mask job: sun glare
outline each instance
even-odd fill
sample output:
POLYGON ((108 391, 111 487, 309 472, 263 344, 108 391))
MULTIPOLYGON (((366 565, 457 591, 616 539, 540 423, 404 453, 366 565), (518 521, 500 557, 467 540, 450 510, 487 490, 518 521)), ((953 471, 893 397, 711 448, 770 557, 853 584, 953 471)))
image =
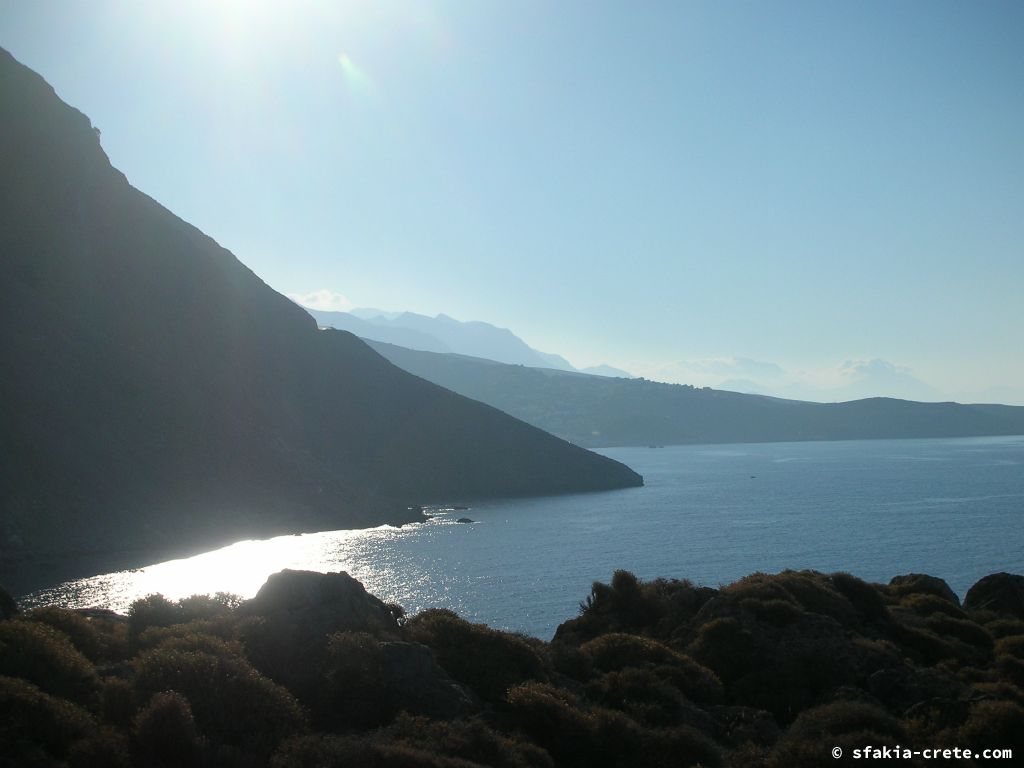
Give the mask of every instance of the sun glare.
POLYGON ((355 94, 368 95, 372 95, 375 91, 374 85, 371 79, 345 52, 339 54, 338 59, 346 83, 349 89, 355 94))

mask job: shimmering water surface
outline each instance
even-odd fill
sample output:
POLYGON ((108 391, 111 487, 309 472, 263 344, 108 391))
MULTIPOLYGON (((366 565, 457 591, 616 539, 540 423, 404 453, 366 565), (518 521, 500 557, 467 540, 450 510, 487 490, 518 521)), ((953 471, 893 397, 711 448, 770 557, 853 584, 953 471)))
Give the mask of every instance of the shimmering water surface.
POLYGON ((625 568, 642 577, 676 577, 714 586, 754 572, 808 567, 827 572, 845 570, 867 579, 885 581, 899 573, 924 572, 944 577, 961 596, 978 577, 994 571, 1024 572, 1024 437, 793 443, 607 449, 602 451, 645 475, 645 487, 612 492, 479 503, 466 510, 443 511, 423 525, 331 532, 243 542, 196 557, 70 582, 29 595, 29 602, 126 609, 132 600, 155 591, 174 598, 201 592, 228 591, 251 597, 270 574, 283 568, 349 571, 383 600, 399 602, 411 613, 433 605, 450 608, 469 619, 548 638, 559 623, 575 615, 593 580, 609 580, 614 569, 625 568), (474 524, 455 523, 460 516, 472 517, 474 524))

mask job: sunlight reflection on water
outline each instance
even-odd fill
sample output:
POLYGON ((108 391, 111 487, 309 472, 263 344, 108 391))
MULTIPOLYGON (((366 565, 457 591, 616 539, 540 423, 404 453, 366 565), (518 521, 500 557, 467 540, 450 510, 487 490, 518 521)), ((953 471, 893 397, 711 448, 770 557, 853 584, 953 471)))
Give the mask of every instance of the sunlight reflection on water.
POLYGON ((386 569, 376 568, 369 561, 367 550, 386 546, 390 540, 409 534, 411 529, 382 526, 374 529, 333 531, 279 537, 267 540, 246 540, 200 555, 73 581, 34 593, 23 601, 26 605, 60 604, 69 607, 102 606, 123 613, 134 600, 157 592, 173 600, 201 593, 228 592, 248 598, 254 596, 270 574, 286 568, 322 571, 347 571, 362 581, 372 591, 394 593, 398 577, 386 569))
POLYGON ((263 541, 246 541, 191 558, 71 582, 22 598, 23 605, 101 606, 124 612, 133 600, 158 591, 171 599, 224 590, 250 598, 271 574, 284 568, 349 572, 382 600, 400 603, 410 614, 432 606, 448 608, 471 620, 549 638, 559 623, 573 616, 595 580, 608 581, 615 569, 626 568, 641 577, 685 578, 714 587, 755 571, 810 568, 826 572, 848 571, 868 580, 885 581, 900 573, 925 572, 944 578, 960 596, 980 577, 995 570, 1024 571, 1024 471, 1024 437, 945 440, 865 441, 744 445, 721 449, 696 446, 609 449, 601 451, 642 472, 646 486, 602 493, 480 502, 469 513, 476 524, 457 524, 454 518, 467 513, 449 508, 423 524, 289 536, 263 541))

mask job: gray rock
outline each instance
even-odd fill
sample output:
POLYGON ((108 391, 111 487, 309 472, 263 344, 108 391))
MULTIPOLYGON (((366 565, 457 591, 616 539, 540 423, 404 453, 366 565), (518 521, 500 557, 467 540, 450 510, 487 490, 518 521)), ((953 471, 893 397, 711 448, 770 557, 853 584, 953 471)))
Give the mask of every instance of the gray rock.
POLYGON ((383 602, 367 592, 360 582, 344 572, 321 573, 309 571, 284 570, 270 576, 254 598, 244 603, 240 608, 243 613, 267 617, 269 620, 302 626, 305 634, 322 637, 337 631, 362 631, 377 635, 398 635, 397 619, 383 602))
POLYGON ((890 580, 889 584, 891 592, 898 596, 910 594, 925 594, 934 595, 945 599, 958 606, 960 602, 956 594, 943 579, 925 574, 912 573, 897 576, 890 580))
POLYGON ((936 699, 955 700, 969 699, 973 694, 969 687, 955 679, 935 670, 902 667, 880 670, 870 675, 867 685, 869 692, 891 708, 906 710, 922 702, 936 699))
POLYGON ((384 659, 381 684, 401 709, 413 715, 419 715, 437 719, 451 719, 469 714, 479 709, 479 703, 468 689, 451 679, 448 675, 436 662, 431 649, 419 644, 404 642, 385 642, 380 645, 384 659))
POLYGON ((964 607, 973 610, 986 610, 1024 620, 1024 576, 1003 572, 999 572, 984 577, 970 588, 965 596, 964 607))

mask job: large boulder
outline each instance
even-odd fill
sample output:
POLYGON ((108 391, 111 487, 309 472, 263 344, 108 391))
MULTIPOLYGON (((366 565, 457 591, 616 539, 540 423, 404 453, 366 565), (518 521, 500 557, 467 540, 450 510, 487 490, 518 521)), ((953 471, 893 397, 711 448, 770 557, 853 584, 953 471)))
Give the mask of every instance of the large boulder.
POLYGON ((414 715, 426 716, 436 719, 449 719, 467 715, 478 709, 479 705, 474 696, 464 687, 452 679, 436 662, 432 651, 425 646, 416 643, 402 642, 387 642, 381 644, 383 678, 380 682, 400 704, 400 708, 414 715))
POLYGON ((972 586, 965 596, 964 607, 973 610, 986 610, 1024 620, 1024 576, 1003 572, 999 572, 984 577, 972 586))
POLYGON ((312 699, 321 684, 320 677, 325 660, 329 636, 342 632, 366 633, 377 638, 398 639, 399 631, 396 617, 382 601, 367 592, 360 582, 344 572, 332 573, 284 570, 271 576, 254 598, 242 604, 238 611, 247 618, 243 621, 243 636, 249 657, 259 671, 285 686, 306 703, 312 699))
POLYGON ((272 621, 301 627, 308 636, 321 638, 338 631, 361 631, 376 635, 398 634, 397 619, 390 609, 378 598, 368 593, 360 582, 345 572, 324 573, 286 569, 271 575, 255 597, 243 604, 241 610, 246 614, 265 617, 272 621))
POLYGON ((893 577, 889 583, 889 592, 895 596, 900 597, 911 594, 933 595, 939 597, 959 606, 960 602, 956 594, 943 579, 926 574, 912 573, 893 577))

